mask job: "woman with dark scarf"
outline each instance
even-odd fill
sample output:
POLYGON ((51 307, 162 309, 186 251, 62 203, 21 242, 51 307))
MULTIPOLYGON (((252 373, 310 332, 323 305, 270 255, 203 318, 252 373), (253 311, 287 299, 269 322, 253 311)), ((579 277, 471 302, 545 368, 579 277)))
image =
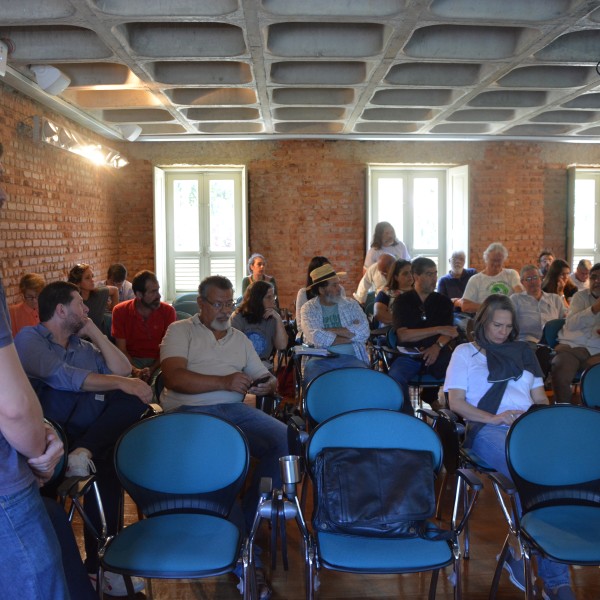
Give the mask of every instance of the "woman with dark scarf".
MULTIPOLYGON (((460 345, 454 351, 447 370, 444 390, 448 392, 450 408, 466 420, 467 424, 466 446, 498 471, 509 477, 505 454, 505 440, 511 423, 534 404, 548 404, 542 379, 543 375, 536 358, 527 343, 515 341, 518 336, 518 328, 514 306, 507 296, 495 294, 485 299, 476 314, 474 328, 475 342, 460 345)), ((538 559, 538 574, 544 581, 544 598, 564 600, 574 599, 570 584, 568 566, 544 559, 538 559)), ((523 591, 525 590, 522 559, 516 558, 518 551, 512 549, 504 565, 513 584, 523 591)))

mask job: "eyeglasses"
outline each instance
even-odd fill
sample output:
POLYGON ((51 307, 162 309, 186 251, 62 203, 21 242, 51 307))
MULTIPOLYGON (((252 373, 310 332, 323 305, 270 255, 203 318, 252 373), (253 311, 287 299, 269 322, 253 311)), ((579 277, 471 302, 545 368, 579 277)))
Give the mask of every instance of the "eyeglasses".
POLYGON ((38 296, 35 296, 25 295, 24 298, 26 301, 30 301, 30 302, 39 300, 38 299, 38 296))
POLYGON ((523 279, 523 281, 530 282, 536 281, 540 279, 540 277, 536 275, 532 276, 526 277, 523 279))
POLYGON ((228 309, 232 309, 234 307, 235 303, 233 300, 225 302, 212 302, 207 299, 203 297, 201 297, 202 301, 207 303, 212 306, 215 310, 221 310, 224 308, 228 309))

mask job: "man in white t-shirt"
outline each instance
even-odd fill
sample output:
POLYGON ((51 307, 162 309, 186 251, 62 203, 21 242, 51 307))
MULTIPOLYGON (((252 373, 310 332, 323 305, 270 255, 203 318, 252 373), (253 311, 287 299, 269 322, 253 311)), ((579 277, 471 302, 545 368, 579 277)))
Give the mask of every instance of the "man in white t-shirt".
POLYGON ((507 269, 503 266, 508 256, 508 251, 500 242, 494 242, 484 251, 483 256, 486 266, 484 270, 472 276, 468 282, 461 303, 462 312, 471 313, 476 313, 483 301, 492 294, 502 294, 507 296, 523 291, 517 271, 513 269, 507 269))
POLYGON ((590 270, 592 266, 592 262, 586 259, 579 260, 579 262, 575 270, 569 275, 570 279, 577 287, 579 292, 584 289, 589 289, 589 280, 590 270))

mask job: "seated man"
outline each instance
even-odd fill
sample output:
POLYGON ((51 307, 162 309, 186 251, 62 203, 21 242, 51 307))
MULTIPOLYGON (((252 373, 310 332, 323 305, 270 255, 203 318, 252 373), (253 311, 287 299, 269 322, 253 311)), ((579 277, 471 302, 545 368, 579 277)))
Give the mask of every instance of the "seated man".
POLYGON ((517 294, 513 294, 510 298, 515 308, 519 332, 518 341, 525 341, 533 345, 534 352, 537 343, 541 339, 543 327, 550 320, 566 317, 566 310, 562 300, 558 295, 544 292, 541 287, 541 276, 536 267, 530 264, 525 266, 521 269, 520 280, 526 291, 517 294))
POLYGON ((521 282, 526 291, 517 294, 513 294, 510 298, 515 308, 516 315, 519 332, 518 341, 524 341, 529 343, 537 357, 545 379, 550 371, 552 350, 545 346, 538 347, 537 343, 541 340, 543 328, 548 321, 566 317, 566 310, 563 300, 556 294, 544 292, 542 288, 542 276, 536 267, 530 264, 524 266, 521 270, 521 282))
POLYGON ((465 251, 459 250, 453 252, 449 260, 450 267, 450 271, 439 279, 437 286, 437 292, 451 299, 456 312, 462 311, 462 298, 467 284, 470 278, 478 272, 473 268, 464 268, 466 257, 465 251))
POLYGON ((547 249, 543 249, 540 254, 538 258, 539 267, 539 271, 543 279, 547 275, 549 267, 555 258, 554 254, 551 250, 547 249))
POLYGON ((357 302, 342 297, 339 276, 328 262, 310 273, 313 284, 309 287, 316 296, 302 306, 301 315, 305 341, 317 348, 329 349, 339 355, 334 357, 310 357, 304 366, 304 381, 309 382, 315 377, 327 371, 344 367, 368 367, 368 357, 365 345, 370 333, 368 320, 363 310, 357 302))
POLYGON ((585 289, 589 289, 589 280, 590 270, 592 266, 591 261, 582 258, 579 262, 574 272, 571 273, 569 277, 572 282, 578 289, 578 291, 585 289))
POLYGON ((129 360, 132 366, 132 375, 145 381, 151 383, 160 365, 160 353, 159 346, 170 324, 176 320, 176 312, 172 306, 161 301, 160 288, 158 281, 154 273, 146 270, 136 274, 132 282, 135 299, 126 301, 116 306, 112 315, 112 335, 118 348, 129 360))
POLYGON ((378 292, 386 286, 389 268, 394 264, 396 259, 393 255, 385 253, 381 255, 377 261, 367 269, 360 282, 356 291, 353 296, 361 305, 365 304, 367 296, 370 291, 378 292))
MULTIPOLYGON (((439 379, 443 379, 451 357, 451 351, 447 344, 458 335, 458 330, 453 324, 453 307, 450 299, 434 291, 437 280, 437 269, 434 261, 424 257, 418 257, 412 261, 412 271, 414 279, 414 289, 399 296, 393 304, 393 326, 396 331, 399 346, 418 348, 421 353, 416 355, 399 355, 392 363, 389 374, 401 385, 404 395, 404 412, 412 412, 410 401, 408 382, 420 374, 430 374, 439 379)), ((439 388, 424 388, 423 399, 435 408, 439 388)))
POLYGON ((134 292, 132 288, 132 284, 127 279, 127 269, 123 264, 115 263, 108 268, 107 277, 105 281, 98 282, 98 285, 115 286, 118 291, 118 303, 123 302, 127 300, 131 300, 135 298, 134 292))
POLYGON ((504 268, 504 263, 508 257, 508 250, 500 243, 494 242, 484 251, 483 256, 486 266, 484 270, 472 276, 468 281, 461 304, 462 311, 468 313, 476 313, 484 299, 493 294, 509 295, 523 291, 519 281, 519 274, 513 269, 504 268))
POLYGON ((258 501, 258 486, 261 477, 272 477, 274 486, 280 488, 279 458, 288 454, 286 426, 267 414, 243 402, 245 394, 267 395, 275 392, 276 379, 262 363, 250 341, 243 333, 231 327, 230 318, 233 306, 233 288, 229 279, 221 276, 211 276, 200 282, 198 299, 199 313, 191 318, 174 322, 169 328, 160 346, 161 367, 165 385, 161 401, 165 410, 173 410, 208 413, 222 417, 239 426, 247 437, 251 455, 259 460, 254 476, 254 483, 250 491, 244 495, 243 509, 247 528, 251 527, 258 501))
POLYGON ((571 383, 578 370, 587 368, 600 362, 600 263, 596 263, 590 270, 589 281, 590 289, 577 292, 572 298, 565 325, 559 333, 557 346, 555 348, 556 354, 552 360, 551 376, 555 402, 566 403, 571 402, 571 383))
MULTIPOLYGON (((129 378, 131 368, 128 360, 101 332, 87 316, 88 311, 75 285, 61 281, 48 284, 39 295, 40 325, 23 328, 15 340, 15 345, 24 369, 39 396, 45 416, 54 419, 63 426, 72 449, 68 457, 67 476, 76 475, 85 476, 96 470, 98 483, 106 514, 109 535, 116 533, 118 527, 121 490, 114 469, 112 454, 114 444, 124 431, 141 417, 152 398, 152 389, 140 379, 129 378), (92 342, 84 341, 81 336, 87 336, 92 342)), ((85 531, 86 566, 89 573, 96 573, 98 564, 96 540, 85 531)), ((86 505, 86 510, 95 526, 100 524, 96 503, 92 499, 86 505)), ((141 589, 139 580, 135 587, 141 589)))
POLYGON ((38 297, 46 282, 42 276, 34 273, 29 273, 20 278, 19 289, 24 301, 9 307, 10 318, 13 338, 25 326, 35 325, 39 323, 38 304, 38 297))

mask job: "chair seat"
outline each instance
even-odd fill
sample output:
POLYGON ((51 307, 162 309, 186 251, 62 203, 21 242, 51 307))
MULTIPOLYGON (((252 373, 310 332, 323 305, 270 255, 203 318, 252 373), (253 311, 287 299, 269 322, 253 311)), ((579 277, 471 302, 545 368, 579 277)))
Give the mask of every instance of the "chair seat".
POLYGON ((412 572, 437 569, 452 563, 453 557, 449 542, 442 540, 426 540, 421 538, 407 539, 381 538, 370 538, 338 534, 318 533, 317 540, 320 561, 327 567, 342 571, 369 573, 389 573, 412 572))
POLYGON ((557 560, 574 564, 600 564, 600 507, 578 506, 554 506, 533 510, 523 516, 521 520, 521 525, 524 533, 527 537, 535 539, 535 544, 548 556, 557 560))
POLYGON ((238 528, 232 523, 222 518, 199 514, 172 514, 156 516, 136 522, 122 530, 107 548, 103 559, 104 569, 149 578, 191 578, 217 575, 231 571, 235 566, 239 553, 241 538, 238 528))
POLYGON ((475 453, 471 449, 462 447, 460 451, 464 458, 478 470, 484 472, 492 472, 497 470, 487 463, 475 453))

